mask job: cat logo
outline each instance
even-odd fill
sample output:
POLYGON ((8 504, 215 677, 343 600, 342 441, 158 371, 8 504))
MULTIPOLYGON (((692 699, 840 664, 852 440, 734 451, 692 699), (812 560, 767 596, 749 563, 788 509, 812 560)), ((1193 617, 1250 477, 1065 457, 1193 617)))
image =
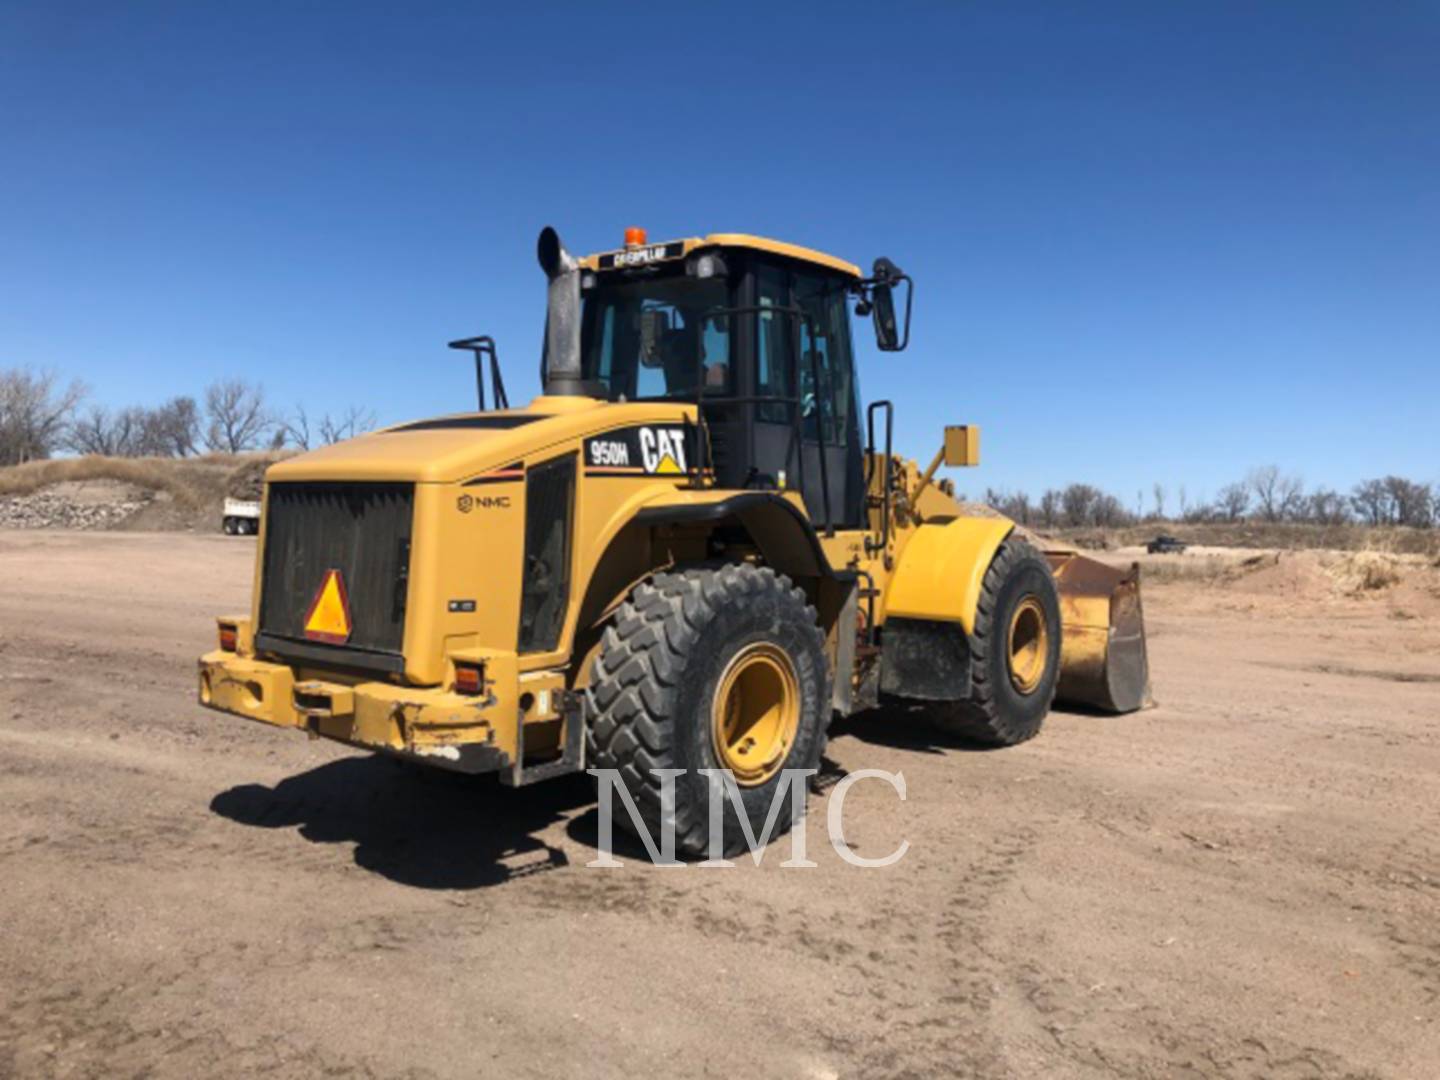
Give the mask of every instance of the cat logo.
POLYGON ((655 263, 679 258, 684 255, 684 242, 669 242, 602 254, 598 256, 597 268, 603 271, 650 265, 655 263))
POLYGON ((683 476, 688 474, 691 443, 694 435, 681 426, 629 426, 586 439, 584 456, 586 475, 619 477, 668 476, 683 476))
POLYGON ((668 475, 681 474, 686 472, 684 438, 684 431, 679 429, 642 427, 638 430, 642 461, 646 473, 668 475))

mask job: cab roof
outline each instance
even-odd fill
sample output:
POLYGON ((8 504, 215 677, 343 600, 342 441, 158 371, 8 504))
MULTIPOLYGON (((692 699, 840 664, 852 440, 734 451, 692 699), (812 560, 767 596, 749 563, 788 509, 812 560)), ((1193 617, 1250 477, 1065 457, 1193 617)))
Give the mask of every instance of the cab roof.
POLYGON ((863 276, 859 267, 849 262, 819 251, 777 240, 748 234, 732 233, 714 233, 706 236, 656 243, 630 244, 621 249, 588 255, 578 261, 583 268, 592 271, 614 269, 618 265, 639 265, 688 256, 693 251, 711 247, 746 248, 770 253, 813 264, 858 279, 863 276), (630 258, 638 253, 654 253, 642 258, 630 258))

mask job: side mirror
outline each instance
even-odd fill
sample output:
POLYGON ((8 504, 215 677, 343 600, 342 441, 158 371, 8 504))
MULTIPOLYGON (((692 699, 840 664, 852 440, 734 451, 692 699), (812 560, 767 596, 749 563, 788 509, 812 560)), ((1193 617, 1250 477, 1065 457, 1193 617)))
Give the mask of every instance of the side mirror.
POLYGON ((875 285, 872 291, 872 313, 878 348, 882 351, 899 351, 899 331, 896 320, 892 285, 875 285))
POLYGON ((666 310, 655 308, 641 310, 639 317, 640 361, 642 366, 649 369, 659 368, 663 365, 662 346, 666 333, 670 330, 669 314, 666 310))
POLYGON ((888 259, 882 257, 875 261, 869 292, 869 306, 873 317, 878 348, 882 351, 902 351, 908 344, 913 296, 913 280, 888 259), (906 287, 903 324, 897 317, 894 295, 895 286, 903 282, 906 287))

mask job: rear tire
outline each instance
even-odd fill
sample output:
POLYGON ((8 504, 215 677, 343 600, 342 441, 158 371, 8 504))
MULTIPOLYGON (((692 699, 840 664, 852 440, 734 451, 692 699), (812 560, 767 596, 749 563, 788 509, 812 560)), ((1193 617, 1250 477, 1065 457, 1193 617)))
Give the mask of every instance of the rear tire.
POLYGON ((1013 537, 1002 543, 983 579, 972 639, 971 700, 930 706, 926 715, 943 729, 979 743, 994 746, 1013 746, 1037 735, 1053 701, 1059 674, 1061 634, 1058 594, 1050 568, 1043 556, 1027 542, 1013 537))
MULTIPOLYGON (((698 769, 730 768, 736 777, 746 818, 757 838, 787 769, 817 769, 830 713, 830 683, 822 632, 803 592, 769 567, 740 563, 659 574, 636 588, 607 627, 587 692, 589 759, 596 768, 615 769, 657 846, 663 825, 659 769, 676 769, 674 819, 677 852, 691 857, 709 853, 709 780, 698 769)), ((744 849, 746 841, 732 799, 725 798, 722 849, 728 856, 744 849)), ((789 794, 776 822, 776 836, 790 829, 789 794)), ((635 832, 629 813, 617 806, 616 816, 623 828, 635 832)))
POLYGON ((228 516, 223 519, 222 528, 223 533, 232 536, 237 534, 237 528, 236 519, 228 516))

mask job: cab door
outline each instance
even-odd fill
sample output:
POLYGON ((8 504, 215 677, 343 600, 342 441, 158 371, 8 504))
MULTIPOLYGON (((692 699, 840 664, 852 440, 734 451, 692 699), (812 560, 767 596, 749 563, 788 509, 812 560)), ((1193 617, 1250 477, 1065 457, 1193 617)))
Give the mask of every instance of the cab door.
POLYGON ((796 267, 759 262, 754 269, 755 305, 761 309, 755 317, 754 392, 761 400, 755 405, 753 435, 755 472, 778 486, 801 489, 811 520, 820 528, 828 524, 837 529, 862 527, 864 516, 863 461, 855 404, 857 397, 848 312, 848 282, 844 277, 796 267), (805 314, 802 320, 789 313, 796 309, 805 314), (794 416, 798 404, 798 431, 794 416), (762 310, 776 307, 774 315, 762 310))

